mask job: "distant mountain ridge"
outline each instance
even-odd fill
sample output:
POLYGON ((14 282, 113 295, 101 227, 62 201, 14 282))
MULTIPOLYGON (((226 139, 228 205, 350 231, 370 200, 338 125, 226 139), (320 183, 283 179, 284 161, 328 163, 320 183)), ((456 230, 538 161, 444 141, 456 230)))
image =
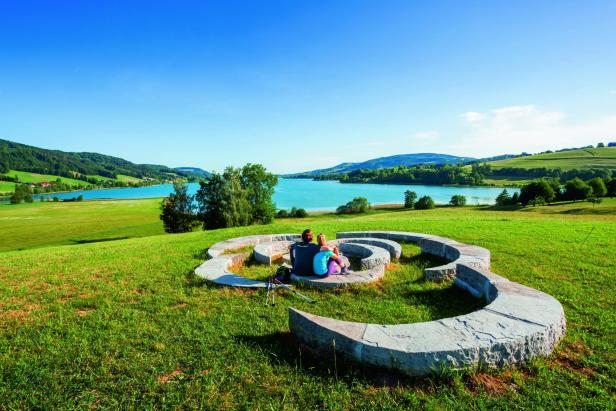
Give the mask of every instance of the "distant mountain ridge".
POLYGON ((414 153, 412 154, 402 154, 376 158, 362 162, 352 163, 353 162, 342 163, 333 167, 302 172, 285 175, 286 176, 297 176, 301 175, 310 176, 326 174, 339 174, 361 169, 376 169, 400 166, 413 166, 425 164, 459 164, 477 160, 476 158, 455 156, 446 154, 430 153, 414 153))
POLYGON ((210 177, 211 173, 207 171, 197 167, 175 167, 174 170, 175 170, 183 172, 189 172, 200 175, 210 177))

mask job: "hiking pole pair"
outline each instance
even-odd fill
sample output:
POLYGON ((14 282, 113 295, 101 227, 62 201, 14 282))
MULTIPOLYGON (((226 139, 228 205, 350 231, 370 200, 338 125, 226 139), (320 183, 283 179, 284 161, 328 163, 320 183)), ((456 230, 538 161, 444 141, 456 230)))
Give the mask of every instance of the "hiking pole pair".
POLYGON ((270 297, 270 293, 272 297, 272 306, 275 306, 275 290, 276 288, 273 282, 273 278, 269 276, 267 284, 267 289, 265 306, 268 306, 270 297))
POLYGON ((313 303, 316 301, 312 299, 303 294, 287 285, 274 278, 273 283, 274 287, 280 287, 287 290, 292 292, 299 296, 301 298, 308 302, 313 303))

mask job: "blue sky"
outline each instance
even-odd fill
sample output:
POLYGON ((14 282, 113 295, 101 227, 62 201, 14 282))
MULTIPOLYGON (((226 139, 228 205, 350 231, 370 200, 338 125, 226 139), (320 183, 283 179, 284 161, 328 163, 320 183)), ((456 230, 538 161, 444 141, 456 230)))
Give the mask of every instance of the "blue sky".
POLYGON ((92 151, 118 156, 135 162, 200 167, 210 170, 259 161, 275 172, 298 171, 399 153, 438 152, 477 157, 616 141, 616 1, 485 1, 481 2, 355 1, 196 2, 182 1, 39 1, 0 1, 0 138, 67 151, 92 151))

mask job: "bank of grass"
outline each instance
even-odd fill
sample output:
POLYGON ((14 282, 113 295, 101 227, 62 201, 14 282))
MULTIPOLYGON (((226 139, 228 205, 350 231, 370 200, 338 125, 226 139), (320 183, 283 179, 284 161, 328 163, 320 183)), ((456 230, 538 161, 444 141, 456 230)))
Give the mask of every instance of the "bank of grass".
MULTIPOLYGON (((610 213, 567 212, 583 208, 577 204, 530 208, 525 211, 495 211, 485 207, 445 208, 423 211, 386 210, 359 216, 322 215, 302 220, 284 219, 271 226, 259 226, 7 252, 0 254, 0 404, 7 408, 181 408, 332 409, 436 408, 445 409, 490 408, 524 408, 613 409, 616 379, 614 285, 616 274, 616 215, 610 213), (203 261, 205 249, 215 242, 235 236, 271 232, 297 232, 308 226, 333 238, 335 231, 374 229, 404 230, 438 234, 491 249, 494 271, 510 279, 552 294, 563 303, 568 323, 567 335, 553 356, 516 369, 458 374, 449 372, 445 377, 415 380, 357 366, 329 352, 314 353, 294 341, 288 330, 286 309, 291 306, 311 312, 350 320, 392 323, 422 321, 472 311, 478 304, 448 284, 438 285, 422 281, 421 268, 438 262, 419 254, 416 246, 405 246, 406 258, 389 272, 381 283, 346 291, 328 292, 301 289, 318 302, 308 305, 289 294, 277 294, 275 307, 264 307, 265 292, 214 287, 194 277, 192 269, 203 261)), ((249 276, 267 276, 269 269, 250 265, 244 269, 249 276)), ((608 200, 594 209, 614 207, 608 200)))
POLYGON ((606 147, 602 148, 591 148, 550 153, 540 154, 494 161, 489 163, 493 168, 498 169, 507 167, 520 168, 546 168, 550 169, 559 168, 564 170, 577 169, 602 168, 616 169, 616 147, 606 147))

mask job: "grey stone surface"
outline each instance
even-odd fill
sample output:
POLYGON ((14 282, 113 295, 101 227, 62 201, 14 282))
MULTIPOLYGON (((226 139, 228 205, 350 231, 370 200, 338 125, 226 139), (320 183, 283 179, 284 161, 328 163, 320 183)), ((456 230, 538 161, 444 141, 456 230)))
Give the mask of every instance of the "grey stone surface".
POLYGON ((273 261, 280 259, 284 259, 284 255, 288 255, 289 248, 295 241, 277 241, 275 242, 266 242, 255 245, 253 254, 256 261, 265 264, 271 265, 273 261))
MULTIPOLYGON (((534 357, 549 355, 565 332, 566 326, 563 308, 557 300, 546 294, 528 287, 512 282, 489 271, 485 266, 489 261, 489 252, 481 248, 460 244, 452 240, 431 236, 423 236, 412 233, 405 237, 404 233, 393 233, 397 241, 407 241, 414 237, 426 251, 448 258, 459 259, 466 256, 472 264, 457 263, 453 267, 456 285, 485 300, 487 304, 484 308, 466 315, 423 323, 387 325, 356 323, 317 316, 289 308, 289 325, 292 332, 305 343, 329 351, 333 349, 358 361, 375 366, 396 370, 412 376, 421 376, 439 372, 444 369, 459 369, 483 366, 500 367, 527 362, 534 357)), ((391 238, 387 232, 375 232, 380 236, 391 238)))
POLYGON ((195 274, 201 278, 219 285, 238 287, 259 288, 263 288, 267 286, 266 281, 261 281, 251 280, 230 272, 228 268, 241 263, 251 254, 247 253, 242 253, 224 254, 250 246, 256 246, 262 243, 287 242, 297 241, 302 237, 294 234, 276 234, 274 235, 257 235, 234 238, 217 243, 210 247, 207 252, 209 259, 195 269, 195 274))
POLYGON ((350 242, 360 244, 365 244, 373 246, 382 248, 386 250, 390 253, 390 259, 397 260, 401 257, 402 253, 402 248, 400 244, 394 241, 386 239, 374 238, 364 238, 354 237, 344 238, 340 237, 335 240, 330 241, 330 245, 338 245, 344 243, 350 242))
POLYGON ((359 271, 353 271, 346 274, 335 274, 324 278, 316 276, 303 276, 291 275, 291 281, 316 288, 324 289, 341 288, 373 282, 382 278, 385 272, 385 265, 378 265, 368 269, 359 271))
POLYGON ((389 231, 360 231, 356 232, 338 232, 335 237, 343 239, 355 237, 360 238, 374 238, 415 243, 419 245, 423 252, 451 260, 451 262, 437 267, 431 267, 424 269, 425 278, 432 281, 440 281, 454 278, 456 274, 456 265, 461 264, 470 265, 479 268, 490 269, 490 254, 489 250, 477 246, 460 243, 454 240, 442 237, 418 233, 389 231))

